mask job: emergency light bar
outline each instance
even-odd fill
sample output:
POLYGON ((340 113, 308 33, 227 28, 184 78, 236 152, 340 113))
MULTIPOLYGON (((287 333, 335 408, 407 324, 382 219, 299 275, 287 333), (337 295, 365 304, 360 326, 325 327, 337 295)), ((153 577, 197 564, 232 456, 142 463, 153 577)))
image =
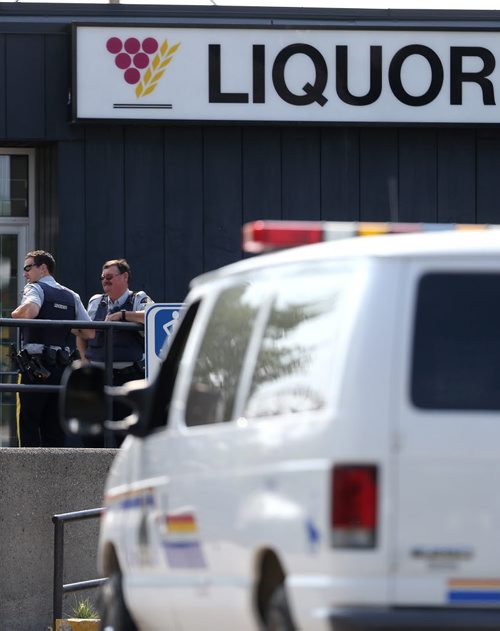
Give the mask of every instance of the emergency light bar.
POLYGON ((427 232, 453 230, 481 230, 499 227, 487 224, 453 224, 419 223, 363 222, 295 221, 265 220, 259 220, 243 225, 243 251, 255 254, 273 250, 309 244, 358 236, 371 236, 389 234, 401 234, 419 232, 427 232))

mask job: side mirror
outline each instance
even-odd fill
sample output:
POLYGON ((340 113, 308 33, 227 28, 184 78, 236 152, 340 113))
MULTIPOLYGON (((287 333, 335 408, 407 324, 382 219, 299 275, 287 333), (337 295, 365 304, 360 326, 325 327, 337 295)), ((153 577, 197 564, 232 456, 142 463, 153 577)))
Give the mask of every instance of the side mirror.
POLYGON ((103 432, 104 424, 107 418, 107 401, 105 389, 105 373, 103 369, 77 361, 66 369, 61 382, 63 389, 60 396, 60 417, 65 432, 70 435, 89 436, 100 436, 103 432))

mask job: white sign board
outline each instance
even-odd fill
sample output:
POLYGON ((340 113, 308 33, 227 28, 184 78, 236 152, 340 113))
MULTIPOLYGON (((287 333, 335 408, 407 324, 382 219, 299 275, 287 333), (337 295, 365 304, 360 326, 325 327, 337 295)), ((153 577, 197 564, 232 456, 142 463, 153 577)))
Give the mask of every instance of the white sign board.
POLYGON ((74 30, 74 118, 79 119, 120 119, 244 121, 280 121, 377 123, 500 123, 500 33, 492 30, 386 30, 255 28, 138 27, 75 25, 74 30))
POLYGON ((145 367, 146 379, 151 380, 156 374, 161 362, 164 358, 167 350, 170 338, 173 332, 184 303, 154 303, 147 308, 145 314, 145 367))

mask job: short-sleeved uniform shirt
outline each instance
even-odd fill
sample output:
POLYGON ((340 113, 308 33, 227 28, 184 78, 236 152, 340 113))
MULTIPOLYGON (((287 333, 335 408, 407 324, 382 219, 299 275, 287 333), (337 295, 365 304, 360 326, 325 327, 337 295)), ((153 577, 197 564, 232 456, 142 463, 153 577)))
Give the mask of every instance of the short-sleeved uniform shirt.
MULTIPOLYGON (((36 283, 27 283, 23 290, 21 305, 32 303, 36 304, 41 308, 44 301, 44 290, 40 287, 40 283, 45 283, 58 289, 63 289, 68 291, 73 295, 75 302, 75 306, 76 320, 87 321, 91 320, 78 294, 72 290, 58 283, 53 276, 49 275, 42 278, 36 283)), ((31 353, 38 353, 43 351, 43 345, 39 344, 29 344, 24 347, 31 353)))
MULTIPOLYGON (((112 311, 119 311, 125 304, 128 298, 133 292, 128 289, 115 301, 113 301, 105 294, 96 294, 91 297, 88 304, 88 315, 92 321, 94 320, 98 307, 102 299, 106 300, 109 314, 112 311)), ((154 302, 144 291, 137 291, 135 295, 132 306, 132 311, 145 311, 148 306, 154 302)), ((113 368, 122 368, 130 365, 130 363, 122 362, 113 362, 113 368)), ((143 336, 144 335, 143 331, 139 331, 138 333, 143 336)))

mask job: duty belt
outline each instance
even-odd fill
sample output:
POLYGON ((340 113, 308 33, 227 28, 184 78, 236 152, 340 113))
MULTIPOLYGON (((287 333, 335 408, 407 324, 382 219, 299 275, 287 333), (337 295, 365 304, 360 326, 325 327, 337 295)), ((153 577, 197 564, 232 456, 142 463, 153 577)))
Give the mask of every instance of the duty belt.
MULTIPOLYGON (((40 343, 28 343, 22 347, 31 355, 41 355, 45 349, 52 349, 56 351, 63 347, 52 345, 48 346, 40 343)), ((69 346, 63 349, 70 353, 69 346)))

